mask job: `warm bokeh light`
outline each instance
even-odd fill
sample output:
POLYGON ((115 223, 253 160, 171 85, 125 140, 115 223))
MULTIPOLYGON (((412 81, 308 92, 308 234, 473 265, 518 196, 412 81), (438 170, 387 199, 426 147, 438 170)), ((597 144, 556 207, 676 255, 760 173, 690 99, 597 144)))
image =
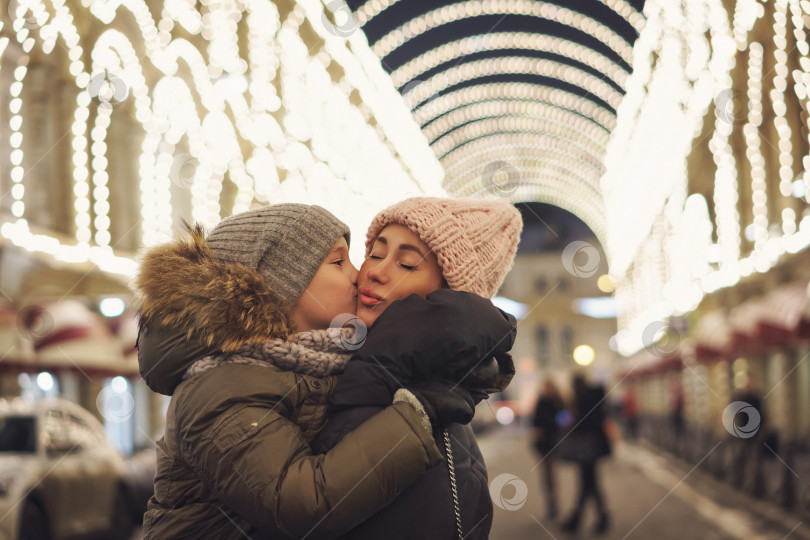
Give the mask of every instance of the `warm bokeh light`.
POLYGON ((607 293, 611 293, 615 291, 615 287, 612 280, 608 274, 604 274, 599 276, 597 280, 597 286, 600 291, 607 293))
POLYGON ((592 364, 595 358, 595 351, 591 346, 587 345, 578 345, 573 351, 573 356, 574 360, 578 365, 583 366, 588 366, 592 364))

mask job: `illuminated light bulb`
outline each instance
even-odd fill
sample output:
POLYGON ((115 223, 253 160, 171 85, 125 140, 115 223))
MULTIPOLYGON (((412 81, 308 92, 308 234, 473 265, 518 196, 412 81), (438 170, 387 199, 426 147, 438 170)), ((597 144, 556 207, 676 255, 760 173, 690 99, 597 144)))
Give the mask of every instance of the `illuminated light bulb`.
POLYGON ((37 375, 36 380, 38 386, 42 391, 47 392, 54 388, 54 380, 51 374, 47 372, 42 372, 37 375))
POLYGON ((615 286, 612 280, 608 274, 604 274, 599 276, 597 280, 597 286, 600 291, 607 293, 611 293, 615 291, 615 286))
POLYGON ((777 129, 780 167, 779 172, 779 191, 784 197, 788 197, 792 194, 794 177, 791 132, 785 117, 787 110, 784 93, 787 86, 786 78, 788 73, 787 62, 787 33, 786 28, 788 5, 788 0, 775 0, 774 5, 774 29, 773 40, 776 47, 774 54, 775 61, 773 83, 774 87, 770 94, 775 115, 774 124, 777 129))
POLYGON ((632 47, 611 29, 592 19, 569 9, 544 2, 532 2, 528 0, 517 0, 511 10, 505 3, 481 3, 476 0, 467 0, 422 14, 387 34, 374 43, 372 49, 379 58, 383 58, 403 44, 406 40, 413 39, 426 31, 454 21, 477 16, 489 15, 524 14, 547 19, 591 34, 605 44, 623 59, 627 64, 632 65, 632 47), (439 25, 435 21, 434 12, 442 15, 439 25), (466 6, 470 6, 471 14, 466 13, 466 6), (415 31, 422 28, 425 30, 415 31))
POLYGON ((411 60, 391 73, 391 76, 395 86, 400 87, 415 79, 421 79, 423 73, 442 64, 455 61, 467 54, 490 50, 525 49, 557 54, 563 53, 568 57, 590 67, 612 79, 623 90, 628 74, 623 68, 598 52, 577 43, 551 36, 523 33, 495 33, 469 37, 443 44, 435 49, 430 50, 411 60))
POLYGON ((9 119, 9 146, 14 149, 9 153, 9 159, 13 167, 10 175, 13 183, 11 193, 13 201, 11 205, 11 214, 18 219, 25 215, 25 205, 23 200, 25 191, 22 181, 25 175, 25 170, 23 166, 24 152, 20 147, 23 141, 23 136, 20 130, 22 126, 22 117, 18 115, 22 106, 22 99, 18 96, 22 93, 23 85, 23 79, 27 72, 27 68, 24 64, 27 60, 27 56, 20 59, 23 64, 17 66, 14 71, 15 82, 10 85, 10 92, 14 97, 9 103, 9 111, 13 114, 9 119))
POLYGON ((743 129, 747 148, 746 153, 751 169, 751 181, 754 221, 751 233, 755 251, 762 251, 767 237, 768 222, 767 213, 767 186, 765 180, 764 158, 761 151, 759 128, 761 123, 762 103, 763 46, 758 43, 751 43, 749 47, 748 80, 748 99, 749 107, 748 120, 743 129))
POLYGON ((122 315, 125 309, 125 303, 121 298, 115 297, 110 297, 102 299, 99 305, 99 308, 102 314, 106 317, 116 317, 122 315))
POLYGON ((423 125, 431 120, 465 104, 490 99, 515 99, 519 100, 547 102, 559 107, 571 110, 576 112, 608 131, 612 130, 615 125, 616 118, 614 114, 597 105, 592 101, 561 90, 524 83, 490 83, 457 90, 441 95, 414 111, 413 118, 418 124, 423 125))
MULTIPOLYGON (((65 67, 74 75, 78 93, 68 140, 73 166, 72 172, 77 246, 62 245, 53 239, 30 234, 27 230, 3 228, 3 235, 38 250, 73 261, 89 260, 106 270, 132 274, 134 261, 112 255, 109 245, 110 210, 109 167, 107 132, 123 116, 96 111, 99 103, 85 91, 98 71, 116 73, 126 80, 135 120, 142 125, 143 137, 137 152, 143 243, 148 245, 160 240, 171 227, 174 191, 191 198, 194 207, 208 223, 219 218, 223 180, 237 185, 233 211, 249 207, 259 193, 240 155, 224 163, 206 163, 209 148, 201 133, 200 118, 187 117, 182 104, 196 105, 189 92, 165 107, 173 113, 161 118, 152 102, 152 89, 146 85, 140 65, 129 38, 113 30, 104 31, 89 49, 72 24, 75 13, 61 0, 54 0, 51 21, 42 30, 42 39, 34 32, 19 32, 20 41, 46 51, 60 39, 70 60, 65 67), (160 157, 181 143, 199 163, 188 186, 176 186, 164 174, 172 163, 160 157), (84 45, 93 63, 86 67, 84 45), (97 245, 89 246, 92 237, 97 245)), ((307 78, 319 70, 329 89, 318 99, 299 100, 292 108, 306 113, 321 155, 338 156, 351 163, 359 156, 375 156, 365 171, 351 170, 352 190, 366 189, 380 173, 392 181, 385 194, 379 189, 380 204, 412 190, 415 194, 430 186, 417 172, 426 169, 414 159, 394 121, 386 117, 386 100, 376 100, 373 110, 366 104, 353 106, 347 96, 360 89, 364 96, 376 91, 367 74, 357 71, 354 58, 331 47, 324 47, 318 63, 339 62, 350 76, 334 85, 325 66, 316 66, 313 59, 319 52, 305 53, 302 64, 285 62, 282 74, 280 57, 291 43, 282 44, 266 31, 268 23, 282 27, 274 7, 267 10, 276 17, 255 17, 249 30, 248 61, 236 57, 234 22, 244 14, 227 1, 206 20, 214 64, 226 65, 238 76, 250 66, 252 76, 263 69, 265 85, 279 84, 281 96, 305 92, 307 78), (346 131, 358 136, 346 139, 346 131), (367 125, 373 117, 376 125, 367 125)), ((110 24, 127 9, 132 13, 145 46, 144 62, 149 61, 166 79, 175 76, 178 61, 187 65, 192 77, 187 84, 206 111, 229 111, 238 146, 245 143, 258 115, 280 110, 280 97, 255 99, 260 88, 247 83, 219 89, 211 81, 212 66, 204 54, 197 55, 191 43, 171 36, 180 24, 190 32, 202 32, 203 18, 185 10, 186 18, 165 13, 169 6, 181 6, 182 2, 168 3, 157 22, 144 2, 127 2, 118 10, 107 3, 83 1, 83 5, 103 24, 110 24)), ((348 197, 348 184, 343 178, 331 176, 334 195, 326 201, 348 201, 346 208, 365 208, 366 215, 357 218, 358 223, 374 214, 375 206, 356 193, 348 197)), ((309 151, 291 159, 297 177, 319 164, 330 173, 340 167, 337 159, 326 164, 309 151)), ((23 151, 10 153, 10 178, 21 185, 11 190, 15 196, 24 193, 23 151)), ((265 124, 273 151, 283 153, 287 142, 277 145, 278 139, 286 139, 283 126, 265 124)), ((309 13, 298 5, 282 24, 295 33, 309 13)), ((16 131, 22 124, 20 94, 9 101, 10 125, 16 131)), ((24 207, 20 201, 11 205, 12 213, 21 218, 24 207)), ((27 142, 16 134, 8 142, 23 149, 27 142)), ((296 34, 294 47, 304 51, 309 47, 296 34)), ((17 73, 21 83, 26 74, 20 69, 17 73)), ((247 17, 260 9, 257 4, 247 17)), ((426 30, 417 22, 416 31, 426 30)))

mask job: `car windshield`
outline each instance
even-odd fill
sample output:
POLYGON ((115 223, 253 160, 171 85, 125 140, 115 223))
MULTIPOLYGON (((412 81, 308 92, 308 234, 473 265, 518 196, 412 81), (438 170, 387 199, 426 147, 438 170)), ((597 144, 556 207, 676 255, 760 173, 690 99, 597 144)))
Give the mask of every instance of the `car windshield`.
POLYGON ((35 418, 31 416, 12 416, 0 418, 0 453, 32 453, 36 452, 35 418))

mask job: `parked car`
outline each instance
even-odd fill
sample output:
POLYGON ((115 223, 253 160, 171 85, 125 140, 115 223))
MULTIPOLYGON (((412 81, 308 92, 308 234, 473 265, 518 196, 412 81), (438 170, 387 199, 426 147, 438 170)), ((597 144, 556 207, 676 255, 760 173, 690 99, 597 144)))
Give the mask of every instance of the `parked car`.
POLYGON ((127 484, 131 519, 136 523, 142 523, 143 516, 146 511, 148 501, 154 492, 154 479, 156 471, 156 449, 154 446, 134 453, 126 459, 126 465, 128 469, 128 477, 127 484))
POLYGON ((106 440, 103 427, 89 412, 74 403, 59 399, 52 399, 29 403, 17 399, 12 401, 0 400, 0 538, 24 540, 57 540, 79 537, 102 537, 106 539, 127 539, 132 535, 134 526, 130 516, 126 485, 127 471, 123 457, 106 440))

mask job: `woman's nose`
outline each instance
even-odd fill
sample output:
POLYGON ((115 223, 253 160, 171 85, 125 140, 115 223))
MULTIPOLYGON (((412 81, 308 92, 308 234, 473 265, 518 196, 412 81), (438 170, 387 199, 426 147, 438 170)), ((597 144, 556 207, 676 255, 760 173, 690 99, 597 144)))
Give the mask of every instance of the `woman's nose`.
POLYGON ((385 283, 387 280, 385 268, 385 261, 377 261, 374 265, 370 267, 367 276, 372 280, 381 283, 385 283))

